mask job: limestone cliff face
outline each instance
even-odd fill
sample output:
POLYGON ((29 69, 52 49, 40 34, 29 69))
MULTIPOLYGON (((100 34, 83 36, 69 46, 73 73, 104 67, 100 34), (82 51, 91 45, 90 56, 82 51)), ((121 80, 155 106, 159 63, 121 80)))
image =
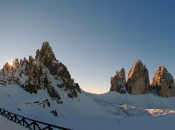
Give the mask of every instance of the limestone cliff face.
POLYGON ((127 85, 127 89, 128 93, 133 94, 142 94, 149 90, 150 83, 149 78, 149 74, 147 69, 145 65, 143 65, 143 63, 139 60, 137 61, 136 61, 130 70, 128 76, 127 85))
POLYGON ((126 93, 126 87, 125 89, 126 84, 125 71, 123 67, 120 72, 116 72, 116 74, 113 78, 112 76, 110 80, 111 86, 110 91, 116 91, 120 93, 126 93))
POLYGON ((152 80, 152 84, 151 85, 154 90, 157 90, 160 95, 164 97, 170 97, 175 95, 174 90, 174 80, 173 76, 169 73, 165 67, 161 66, 160 65, 152 80))
POLYGON ((76 98, 78 92, 81 92, 79 85, 76 83, 74 83, 74 81, 69 73, 66 66, 60 62, 56 59, 51 47, 50 46, 48 42, 44 42, 41 48, 41 50, 37 49, 35 59, 31 56, 29 56, 29 61, 25 58, 19 62, 16 58, 14 62, 13 60, 13 66, 8 63, 5 64, 3 68, 0 72, 0 80, 4 86, 8 84, 16 84, 23 88, 25 90, 31 93, 37 93, 38 90, 45 89, 47 90, 49 95, 54 99, 56 99, 58 103, 60 99, 60 98, 59 94, 55 88, 58 87, 64 90, 70 98, 76 98))

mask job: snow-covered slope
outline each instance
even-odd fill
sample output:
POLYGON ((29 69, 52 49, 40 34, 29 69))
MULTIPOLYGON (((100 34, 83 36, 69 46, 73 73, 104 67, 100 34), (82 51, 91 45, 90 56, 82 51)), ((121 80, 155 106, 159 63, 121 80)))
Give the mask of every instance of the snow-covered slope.
POLYGON ((148 115, 161 115, 175 113, 175 101, 174 103, 175 97, 165 98, 157 96, 153 94, 145 94, 135 95, 131 95, 127 93, 126 94, 122 94, 115 92, 109 92, 107 93, 98 95, 96 94, 89 94, 100 106, 104 107, 107 111, 111 113, 111 114, 118 115, 125 117, 135 116, 148 115))
POLYGON ((73 116, 96 115, 110 115, 105 110, 105 109, 98 105, 92 98, 82 91, 82 93, 79 93, 77 98, 76 99, 72 99, 68 97, 66 93, 58 88, 57 89, 63 102, 63 104, 58 104, 48 95, 47 90, 39 90, 37 94, 31 94, 20 88, 19 86, 15 85, 8 85, 5 87, 0 87, 0 106, 5 109, 14 113, 15 113, 32 118, 38 118, 43 119, 43 117, 53 117, 53 113, 50 113, 51 111, 56 110, 59 117, 69 116, 73 116))
POLYGON ((24 127, 19 125, 20 124, 16 124, 12 122, 11 122, 7 119, 2 116, 0 116, 0 130, 27 130, 29 129, 25 128, 24 127))
POLYGON ((65 127, 74 129, 79 130, 90 130, 88 129, 94 130, 99 129, 103 130, 112 129, 126 130, 130 128, 135 129, 150 129, 154 130, 155 128, 160 127, 160 129, 170 128, 174 127, 173 123, 168 123, 168 127, 163 123, 167 120, 171 120, 175 119, 174 110, 175 105, 174 101, 174 97, 168 98, 162 98, 151 94, 133 95, 126 94, 122 94, 115 92, 109 92, 101 95, 87 93, 85 92, 79 93, 77 99, 72 99, 68 97, 65 93, 60 90, 59 93, 64 103, 62 104, 58 104, 48 95, 46 90, 41 90, 36 94, 31 94, 22 89, 16 85, 9 85, 5 87, 0 87, 0 102, 1 102, 0 106, 8 110, 21 115, 34 119, 65 127), (54 116, 50 112, 54 110, 58 111, 57 112, 58 116, 54 116), (51 103, 49 107, 45 101, 46 101, 51 103), (125 124, 133 124, 135 125, 129 126, 125 124), (139 123, 134 124, 135 122, 145 122, 143 123, 139 123), (159 126, 155 125, 157 123, 161 124, 159 126), (159 116, 163 114, 165 116, 159 116))

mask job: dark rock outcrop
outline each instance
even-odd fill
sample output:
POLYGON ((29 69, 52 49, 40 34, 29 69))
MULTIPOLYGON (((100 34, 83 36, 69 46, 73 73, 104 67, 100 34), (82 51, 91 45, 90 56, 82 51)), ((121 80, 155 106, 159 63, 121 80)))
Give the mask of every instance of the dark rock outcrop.
POLYGON ((117 71, 115 76, 113 78, 112 76, 110 80, 111 86, 110 91, 116 91, 120 93, 126 93, 126 87, 125 89, 126 85, 125 71, 123 67, 120 72, 117 71))

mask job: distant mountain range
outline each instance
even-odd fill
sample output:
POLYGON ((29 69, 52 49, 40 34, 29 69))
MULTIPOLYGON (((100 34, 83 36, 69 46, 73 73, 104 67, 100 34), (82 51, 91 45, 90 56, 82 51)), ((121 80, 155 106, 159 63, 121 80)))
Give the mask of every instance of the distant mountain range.
POLYGON ((174 81, 174 80, 173 76, 169 73, 165 67, 161 66, 160 65, 152 80, 152 84, 150 85, 149 77, 149 73, 145 65, 144 65, 140 60, 136 61, 132 67, 129 72, 127 82, 125 76, 125 71, 123 67, 120 72, 116 72, 116 75, 112 77, 111 78, 111 86, 110 91, 116 91, 120 93, 126 93, 126 91, 131 94, 135 95, 137 94, 154 93, 158 95, 158 96, 167 97, 175 96, 174 81))

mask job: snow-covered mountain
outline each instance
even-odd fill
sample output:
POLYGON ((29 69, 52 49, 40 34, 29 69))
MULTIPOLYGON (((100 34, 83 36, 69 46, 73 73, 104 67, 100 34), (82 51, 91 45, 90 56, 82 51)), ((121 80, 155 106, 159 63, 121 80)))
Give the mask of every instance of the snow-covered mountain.
POLYGON ((101 129, 99 130, 130 129, 154 129, 158 127, 154 123, 160 122, 159 129, 166 128, 171 128, 175 127, 171 122, 167 122, 168 127, 163 125, 164 120, 174 120, 175 106, 175 97, 164 98, 157 96, 157 94, 150 93, 134 95, 130 95, 126 90, 126 94, 121 94, 115 91, 111 91, 104 94, 95 94, 87 93, 80 88, 78 84, 72 79, 66 66, 57 60, 48 42, 44 42, 40 50, 37 49, 35 59, 30 56, 28 61, 25 57, 23 60, 18 61, 18 59, 11 63, 6 63, 0 73, 0 108, 2 108, 17 114, 34 119, 69 128, 79 130, 94 130, 101 129), (128 123, 132 123, 142 121, 145 123, 137 123, 131 126, 125 125, 128 123))
MULTIPOLYGON (((35 58, 29 56, 29 61, 25 58, 19 61, 17 59, 11 63, 6 63, 0 72, 0 107, 11 112, 27 117, 34 119, 57 125, 59 125, 59 119, 68 119, 75 118, 81 116, 94 116, 92 115, 101 116, 113 116, 102 107, 91 97, 79 87, 78 83, 75 83, 65 65, 60 62, 56 59, 51 47, 48 42, 44 42, 40 50, 37 50, 35 58)), ((60 124, 60 126, 65 126, 69 129, 69 125, 60 124)))
MULTIPOLYGON (((85 115, 94 114, 95 110, 100 109, 100 106, 90 97, 86 93, 80 89, 79 85, 72 79, 65 65, 60 62, 56 59, 51 47, 48 42, 44 42, 40 50, 37 50, 35 58, 29 57, 29 61, 25 58, 18 63, 18 59, 17 59, 11 63, 6 63, 3 68, 0 72, 0 86, 1 96, 3 100, 1 100, 1 104, 2 108, 19 113, 24 115, 27 114, 32 118, 35 116, 36 118, 40 117, 36 115, 46 116, 47 115, 57 115, 61 116, 72 115, 85 115)), ((105 114, 105 110, 95 112, 97 114, 105 114)))
POLYGON ((77 97, 77 93, 81 93, 81 91, 78 84, 73 82, 75 81, 71 78, 71 77, 68 70, 67 71, 67 67, 56 59, 51 47, 50 46, 48 42, 44 42, 40 51, 39 48, 36 52, 35 60, 32 56, 29 56, 29 61, 25 58, 19 62, 17 58, 16 60, 11 63, 6 63, 3 68, 0 72, 0 80, 2 85, 5 86, 11 84, 15 84, 19 86, 28 92, 37 94, 38 90, 44 89, 48 89, 47 90, 50 96, 51 97, 56 100, 58 104, 62 102, 60 97, 56 89, 54 88, 58 87, 64 89, 67 93, 70 98, 74 98, 77 97))

